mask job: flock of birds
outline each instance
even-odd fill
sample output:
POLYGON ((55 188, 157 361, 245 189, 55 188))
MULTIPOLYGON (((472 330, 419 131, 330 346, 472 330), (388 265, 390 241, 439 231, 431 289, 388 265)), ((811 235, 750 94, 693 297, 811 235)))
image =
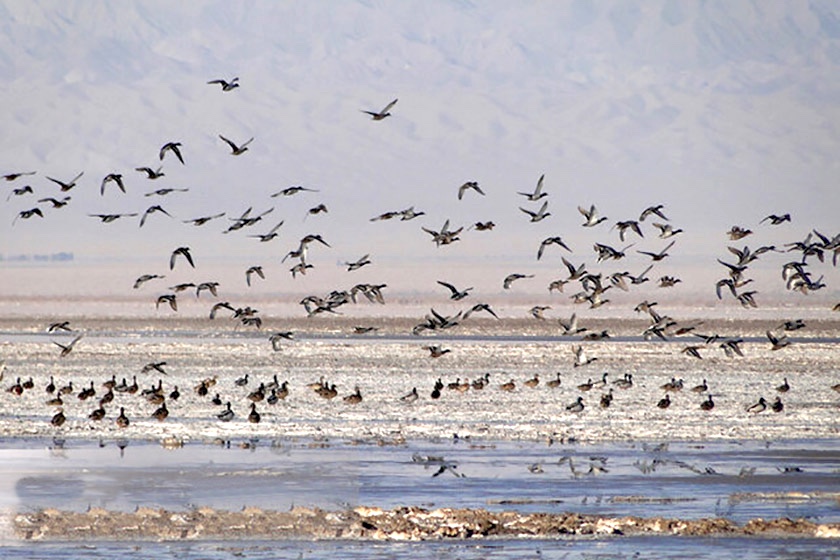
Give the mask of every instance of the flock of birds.
MULTIPOLYGON (((647 282, 665 290, 683 282, 673 275, 650 276, 657 265, 669 259, 684 231, 670 223, 664 204, 647 206, 637 215, 612 222, 608 232, 615 232, 621 246, 603 239, 592 246, 598 266, 614 265, 637 254, 644 262, 638 275, 625 270, 596 271, 588 267, 561 236, 553 235, 536 242, 536 261, 542 261, 550 252, 559 251, 566 273, 548 284, 549 298, 577 287, 569 297, 573 304, 595 309, 610 303, 609 291, 631 292, 647 282), (663 245, 653 250, 630 250, 653 233, 663 245)), ((719 299, 730 296, 744 308, 757 307, 759 294, 748 275, 752 262, 770 255, 784 255, 781 274, 786 290, 806 294, 826 288, 824 275, 816 276, 814 263, 836 267, 840 252, 840 233, 829 236, 812 228, 803 239, 780 245, 728 246, 729 257, 716 259, 724 269, 714 288, 719 299)), ((700 360, 707 349, 717 347, 728 357, 742 357, 741 339, 697 332, 699 324, 681 322, 659 310, 658 302, 645 300, 633 308, 650 319, 642 335, 646 340, 693 336, 698 343, 685 345, 680 352, 700 360)), ((197 300, 204 294, 216 299, 208 310, 210 321, 225 312, 241 326, 262 329, 264 321, 258 310, 250 305, 234 305, 219 298, 220 282, 196 281, 175 284, 154 299, 155 308, 176 311, 183 292, 193 291, 197 300)), ((256 210, 251 206, 241 213, 216 212, 180 220, 198 228, 211 222, 228 220, 221 233, 228 235, 243 231, 258 243, 270 243, 279 238, 282 218, 260 233, 254 227, 267 222, 275 207, 256 210)), ((340 313, 340 307, 361 300, 384 305, 386 284, 356 283, 352 288, 305 296, 300 302, 308 317, 340 313)), ((177 386, 164 391, 162 382, 140 391, 135 377, 130 385, 113 377, 100 386, 105 391, 89 418, 98 422, 106 416, 105 406, 114 400, 115 393, 138 394, 157 407, 150 416, 163 422, 170 414, 167 406, 181 397, 177 386)), ((46 176, 53 191, 37 199, 37 205, 19 210, 11 223, 42 218, 71 204, 71 194, 86 174, 83 170, 68 180, 46 176)), ((411 329, 414 335, 447 330, 467 322, 476 312, 500 320, 499 315, 488 303, 479 301, 453 314, 432 309, 411 329)), ((318 233, 308 233, 293 245, 280 262, 290 261, 289 273, 295 278, 303 277, 315 267, 311 253, 333 246, 318 233)), ((201 253, 186 245, 175 247, 168 256, 168 269, 145 273, 137 276, 132 289, 141 289, 149 283, 158 283, 177 268, 199 269, 201 253)), ((469 232, 489 232, 497 226, 492 220, 479 220, 469 226, 454 227, 447 218, 438 230, 426 224, 420 227, 437 247, 453 245, 469 232)), ((532 190, 515 192, 524 202, 518 209, 531 224, 549 218, 550 196, 542 174, 532 190)), ((188 146, 178 141, 166 141, 157 151, 159 165, 134 168, 148 182, 165 178, 164 162, 184 166, 188 146)), ((259 403, 275 404, 289 394, 288 382, 279 383, 276 378, 247 393, 249 422, 260 423, 259 403)), ((568 318, 556 319, 558 335, 593 341, 609 338, 611 333, 585 328, 575 312, 568 318)), ((107 225, 124 218, 137 218, 141 229, 157 214, 175 219, 160 202, 136 212, 87 214, 107 225)), ((98 396, 93 382, 78 391, 71 383, 57 389, 52 379, 46 387, 48 405, 61 407, 74 393, 81 402, 98 396)), ((605 390, 597 402, 602 409, 611 406, 614 389, 625 390, 633 386, 632 375, 608 382, 606 372, 601 379, 576 386, 583 393, 599 387, 605 390)), ((219 406, 218 420, 225 422, 237 417, 230 402, 212 391, 216 379, 205 379, 195 387, 195 393, 219 406)), ((18 186, 22 178, 36 175, 35 171, 7 173, 0 178, 14 185, 5 200, 25 201, 38 196, 32 184, 18 186)), ((802 320, 784 320, 777 329, 765 332, 773 351, 791 344, 786 333, 806 327, 802 320)), ((610 221, 594 204, 578 206, 584 229, 606 228, 610 221)), ((369 222, 412 221, 427 214, 413 207, 385 212, 369 218, 369 222)), ((460 286, 449 278, 436 281, 454 303, 475 298, 472 287, 460 286)), ((125 175, 111 171, 99 181, 100 197, 114 189, 127 194, 125 175)), ((453 187, 453 199, 460 201, 488 194, 475 180, 453 187)), ((460 392, 483 389, 489 382, 489 375, 469 382, 458 380, 445 387, 460 392)), ((671 395, 682 390, 682 380, 673 379, 661 387, 666 393, 655 405, 663 410, 671 405, 671 395)), ((267 279, 263 264, 242 266, 246 286, 267 279)), ((321 191, 295 184, 272 193, 269 198, 294 197, 321 191)), ((771 403, 762 397, 746 409, 752 413, 784 410, 779 396, 771 403)), ((254 137, 241 142, 217 135, 235 157, 246 155, 254 137)), ((770 215, 760 220, 755 227, 781 227, 792 221, 790 214, 770 215)), ((502 290, 512 290, 516 284, 536 275, 514 272, 499 280, 502 290)), ((581 345, 574 348, 573 367, 583 367, 597 360, 581 345)), ((374 121, 384 121, 399 102, 396 98, 380 110, 361 110, 374 121)), ((85 336, 82 332, 67 342, 56 342, 61 359, 71 354, 85 336)), ((310 388, 326 400, 338 397, 338 389, 322 380, 310 388)), ((278 351, 295 333, 282 330, 267 337, 273 349, 278 351)), ((373 264, 370 253, 343 264, 350 273, 373 264)), ((753 234, 749 228, 734 225, 726 234, 734 244, 753 234)), ((699 406, 704 411, 715 407, 705 381, 690 391, 707 395, 699 406)), ((158 199, 190 189, 165 187, 149 191, 143 196, 158 199)), ((220 86, 224 93, 240 88, 239 78, 211 80, 208 84, 220 86)), ((552 305, 538 305, 529 310, 535 321, 548 321, 552 305)), ((34 387, 32 380, 21 382, 20 377, 6 391, 19 396, 34 387)), ((437 344, 424 346, 431 358, 439 358, 452 351, 437 344)), ((329 213, 327 206, 323 202, 306 210, 307 217, 329 213)), ((342 398, 349 404, 357 404, 364 399, 359 388, 342 398)), ((581 395, 565 408, 570 412, 581 412, 586 405, 581 395)), ((130 424, 123 405, 115 421, 121 428, 130 424)), ((67 321, 50 325, 50 332, 71 331, 67 321)), ((400 399, 408 403, 421 398, 415 387, 400 399)), ((52 417, 52 425, 60 426, 65 422, 63 407, 52 417)), ((440 398, 444 385, 439 378, 429 397, 440 398)), ((155 362, 142 372, 163 371, 166 362, 155 362)), ((512 380, 498 385, 502 391, 516 390, 517 384, 512 380)), ((355 334, 374 332, 377 327, 356 327, 355 334)), ((541 382, 537 376, 523 383, 533 389, 541 382)), ((561 383, 559 374, 545 385, 556 388, 561 383)), ((235 384, 244 388, 249 382, 247 374, 235 384)), ((840 312, 840 302, 833 309, 840 312)))

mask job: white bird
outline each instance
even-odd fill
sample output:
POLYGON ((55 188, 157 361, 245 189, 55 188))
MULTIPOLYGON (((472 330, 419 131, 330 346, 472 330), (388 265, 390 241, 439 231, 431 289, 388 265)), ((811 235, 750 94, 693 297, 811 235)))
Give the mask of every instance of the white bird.
POLYGON ((535 189, 532 193, 522 192, 517 192, 517 194, 524 196, 530 201, 537 201, 548 195, 542 191, 545 175, 546 174, 542 174, 537 182, 535 189))
POLYGON ((579 212, 586 218, 586 222, 582 224, 585 227, 592 227, 599 224, 604 221, 608 219, 607 217, 599 217, 599 213, 594 204, 587 210, 579 205, 578 208, 579 212))

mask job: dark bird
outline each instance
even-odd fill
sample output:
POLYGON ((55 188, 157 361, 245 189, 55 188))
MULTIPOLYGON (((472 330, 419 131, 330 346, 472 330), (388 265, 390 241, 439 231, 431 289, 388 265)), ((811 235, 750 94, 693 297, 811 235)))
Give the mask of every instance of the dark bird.
POLYGON ((781 398, 777 396, 774 401, 770 406, 771 406, 771 410, 776 413, 782 412, 784 410, 784 406, 781 400, 781 398))
POLYGON ((141 218, 140 222, 139 227, 143 226, 148 216, 156 212, 163 213, 171 218, 172 216, 164 209, 159 205, 153 205, 146 210, 141 218))
POLYGON ((461 300, 465 298, 469 295, 469 291, 473 289, 472 287, 466 288, 463 290, 459 290, 454 286, 446 282, 441 281, 437 281, 437 283, 445 287, 451 291, 450 299, 457 301, 461 300))
POLYGON ((783 380, 783 384, 780 385, 775 388, 776 391, 781 393, 785 393, 789 391, 790 390, 790 386, 786 377, 783 380))
POLYGON ((145 197, 158 196, 165 196, 174 192, 187 192, 190 190, 187 188, 162 188, 144 194, 145 197))
POLYGON ((345 262, 344 264, 348 267, 348 271, 354 271, 359 269, 373 262, 369 259, 369 255, 366 254, 354 262, 345 262))
POLYGON ((458 200, 462 200, 464 195, 467 190, 475 190, 478 194, 485 195, 479 186, 478 182, 474 181, 468 181, 461 185, 458 190, 458 200))
POLYGON ((771 225, 779 225, 785 222, 791 222, 791 214, 787 213, 780 216, 773 214, 769 215, 761 220, 759 223, 764 223, 765 221, 769 221, 771 225))
POLYGON ((270 195, 271 197, 286 196, 291 196, 296 194, 300 192, 319 192, 318 190, 312 189, 297 185, 288 187, 270 195))
POLYGON ((216 415, 218 419, 224 422, 232 421, 235 415, 231 408, 231 403, 226 401, 226 406, 225 410, 216 415))
POLYGON ((117 426, 121 428, 125 428, 129 426, 130 422, 129 418, 126 416, 125 412, 124 407, 120 407, 120 413, 115 422, 116 422, 117 426))
POLYGON ((665 205, 658 204, 660 205, 651 206, 647 208, 640 214, 639 221, 642 222, 651 215, 655 215, 664 220, 669 221, 667 217, 661 212, 665 205))
POLYGON ((653 226, 660 230, 659 237, 665 239, 675 236, 683 232, 684 230, 679 228, 675 228, 669 224, 665 224, 653 222, 653 226))
POLYGON ((66 419, 63 409, 59 409, 54 415, 51 419, 51 423, 53 426, 60 427, 65 423, 66 419))
POLYGON ((784 348, 790 344, 790 340, 788 339, 787 335, 777 336, 769 330, 765 333, 772 346, 771 350, 778 350, 784 348))
POLYGON ((50 203, 54 209, 61 208, 67 205, 71 199, 70 195, 59 199, 61 200, 52 197, 48 197, 44 198, 38 200, 39 203, 50 203))
POLYGON ((477 231, 490 231, 495 227, 495 223, 491 221, 484 222, 477 222, 467 229, 474 229, 477 231))
POLYGON ((653 261, 656 262, 660 261, 669 256, 667 252, 675 243, 674 240, 663 249, 657 253, 654 253, 646 251, 637 251, 637 253, 646 255, 650 256, 653 261))
POLYGON ((535 275, 529 275, 517 273, 512 273, 505 277, 503 284, 503 289, 509 289, 514 281, 521 279, 529 278, 533 278, 535 275))
POLYGON ((90 214, 87 216, 99 218, 102 223, 110 223, 124 217, 135 217, 139 214, 135 213, 127 213, 123 214, 90 214))
POLYGON ((764 412, 767 408, 767 403, 764 397, 760 397, 758 401, 754 404, 748 407, 746 410, 751 413, 759 413, 764 412))
POLYGON ((175 155, 182 164, 185 164, 179 148, 183 145, 179 142, 168 142, 162 146, 159 152, 159 158, 162 162, 167 151, 170 151, 175 154, 175 155))
POLYGON ((6 174, 1 177, 10 182, 15 180, 22 176, 27 176, 37 174, 34 170, 33 172, 19 172, 6 174))
POLYGON ((158 297, 156 301, 156 308, 157 310, 162 303, 168 304, 173 311, 177 311, 177 298, 175 294, 165 294, 158 297))
POLYGON ((584 410, 585 406, 583 402, 583 398, 579 396, 574 402, 566 406, 566 410, 574 413, 578 413, 584 410))
POLYGON ((666 393, 664 397, 658 401, 657 406, 658 408, 663 409, 667 409, 670 405, 671 403, 670 396, 666 393))
POLYGON ((256 407, 256 403, 252 402, 251 407, 248 418, 248 421, 255 424, 261 422, 261 415, 257 412, 256 407))
POLYGON ((26 186, 18 188, 13 189, 7 197, 8 202, 12 196, 22 196, 28 194, 34 193, 34 191, 30 185, 26 185, 26 186))
POLYGON ((64 182, 60 180, 49 177, 46 178, 59 186, 62 192, 65 192, 70 190, 76 186, 76 182, 83 176, 84 172, 80 172, 80 173, 68 182, 64 182))
POLYGON ((279 236, 277 231, 284 223, 283 219, 279 223, 272 228, 265 234, 251 235, 248 237, 254 238, 258 238, 262 242, 267 242, 272 240, 279 236))
POLYGON ((191 267, 195 268, 195 267, 190 251, 189 247, 180 247, 173 251, 170 257, 170 270, 174 269, 176 258, 179 255, 183 256, 191 266, 191 267))
POLYGON ((208 221, 222 217, 226 214, 223 212, 218 214, 196 218, 188 220, 184 220, 183 223, 191 223, 196 226, 201 226, 207 223, 208 221))
POLYGON ((151 417, 161 422, 162 422, 168 417, 169 413, 165 401, 152 413, 151 417))
POLYGON ((572 252, 570 248, 565 244, 561 237, 557 236, 549 237, 543 240, 540 245, 537 254, 537 260, 540 260, 546 247, 553 244, 558 245, 563 248, 570 252, 572 252))
POLYGON ((377 112, 370 111, 366 110, 362 110, 362 112, 371 115, 372 119, 376 121, 382 120, 391 115, 390 111, 396 103, 397 103, 398 99, 394 99, 381 110, 377 112))
POLYGON ((246 282, 247 286, 251 287, 251 278, 254 273, 262 279, 266 279, 265 278, 263 270, 261 266, 257 265, 251 267, 246 270, 246 282))
POLYGON ((710 411, 714 408, 715 404, 712 398, 712 394, 709 394, 706 400, 701 403, 700 408, 705 411, 710 411))
POLYGON ((215 79, 207 82, 208 85, 215 85, 217 84, 221 86, 222 91, 227 92, 239 87, 241 86, 238 82, 240 78, 235 77, 229 81, 222 79, 215 79))
POLYGON ((356 385, 354 393, 344 396, 343 400, 345 403, 354 405, 362 402, 363 398, 361 394, 360 389, 356 385))
POLYGON ((166 175, 162 171, 162 166, 159 166, 156 170, 149 167, 138 167, 134 170, 146 174, 147 178, 151 180, 155 180, 166 175))
POLYGON ((137 289, 144 284, 144 283, 154 279, 160 279, 165 278, 165 276, 156 274, 143 274, 135 280, 133 287, 135 289, 137 289))
POLYGON ((52 323, 47 327, 47 332, 53 333, 51 332, 62 331, 71 332, 72 330, 69 325, 70 325, 70 321, 62 321, 60 322, 52 323))
POLYGON ((451 349, 445 349, 438 345, 431 345, 427 346, 422 347, 429 351, 432 358, 437 358, 441 357, 445 354, 451 352, 451 349))
POLYGON ((636 233, 639 237, 644 237, 638 222, 633 220, 628 220, 626 221, 620 221, 616 223, 613 227, 619 229, 619 236, 621 241, 625 240, 626 231, 629 229, 636 233))
POLYGON ((141 373, 144 374, 148 373, 152 371, 156 371, 164 375, 168 375, 164 368, 167 363, 166 361, 161 361, 159 362, 151 362, 143 366, 141 373))
POLYGON ((27 210, 24 210, 18 213, 12 222, 13 226, 18 219, 28 219, 36 215, 42 218, 44 217, 42 212, 38 207, 27 210))
POLYGON ((126 192, 124 184, 122 179, 122 175, 117 173, 110 173, 104 177, 101 183, 100 192, 101 195, 104 195, 105 186, 110 182, 115 183, 124 194, 126 192))
POLYGON ((242 144, 239 145, 219 134, 219 138, 228 144, 231 149, 231 155, 237 156, 242 154, 248 150, 248 146, 254 139, 253 137, 248 140, 242 144))

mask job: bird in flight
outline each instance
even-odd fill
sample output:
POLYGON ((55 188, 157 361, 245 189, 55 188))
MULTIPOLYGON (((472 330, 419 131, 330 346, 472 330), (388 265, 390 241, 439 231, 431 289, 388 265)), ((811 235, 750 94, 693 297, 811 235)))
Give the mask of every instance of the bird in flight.
POLYGON ((43 213, 38 207, 27 210, 22 210, 14 219, 12 223, 14 225, 16 221, 20 218, 21 219, 28 219, 36 215, 43 218, 43 213))
POLYGON ((524 192, 517 192, 517 194, 524 196, 530 201, 537 201, 548 195, 542 191, 545 175, 543 173, 540 177, 536 185, 535 189, 532 193, 524 192))
MULTIPOLYGON (((15 180, 22 176, 33 175, 37 173, 35 171, 31 172, 20 172, 7 174, 2 176, 5 180, 10 182, 15 180)), ((394 103, 397 101, 395 99, 394 103)))
POLYGON ((469 291, 473 289, 472 287, 466 288, 462 290, 458 290, 455 286, 446 282, 441 281, 437 281, 438 284, 445 287, 451 291, 450 299, 457 301, 465 298, 469 295, 469 291))
POLYGON ((215 79, 207 82, 208 85, 213 85, 217 84, 221 86, 223 92, 227 92, 232 90, 240 86, 238 77, 235 77, 229 81, 222 79, 215 79))
POLYGON ((466 191, 471 189, 482 195, 486 194, 479 188, 478 182, 474 181, 468 181, 461 185, 458 190, 458 200, 462 199, 466 191))
POLYGON ((548 201, 545 201, 539 210, 536 212, 531 211, 521 207, 519 209, 530 216, 530 222, 538 222, 542 220, 552 214, 546 211, 548 207, 548 201))
POLYGON ((115 173, 110 173, 104 177, 101 184, 100 193, 103 196, 106 184, 110 182, 114 182, 120 189, 124 193, 126 192, 124 184, 122 180, 122 175, 115 173))
POLYGON ((200 226, 206 224, 208 221, 222 217, 225 215, 225 211, 221 213, 209 216, 206 216, 188 220, 184 220, 183 223, 191 223, 196 226, 200 226))
POLYGON ((62 181, 49 177, 45 177, 60 187, 62 192, 70 190, 76 186, 76 181, 85 173, 81 171, 78 175, 66 183, 62 181))
POLYGON ((185 164, 179 147, 183 145, 179 142, 168 142, 162 146, 159 152, 159 158, 162 162, 167 151, 170 151, 175 154, 175 155, 182 164, 185 164))
POLYGON ((155 180, 166 175, 162 171, 162 166, 159 166, 156 170, 149 167, 138 167, 134 170, 146 174, 147 178, 151 180, 155 180))
POLYGON ((102 223, 110 223, 120 218, 125 217, 135 217, 139 214, 135 213, 127 213, 123 214, 90 214, 87 216, 99 218, 102 223))
POLYGON ((60 357, 65 357, 72 351, 74 347, 83 337, 84 332, 76 337, 68 344, 64 345, 54 341, 52 342, 61 348, 60 357))
POLYGON ((172 216, 164 209, 159 205, 153 205, 146 210, 141 218, 139 227, 143 226, 148 216, 153 213, 158 212, 165 214, 171 218, 172 216))
POLYGON ((171 253, 170 262, 170 270, 174 269, 176 257, 181 254, 194 269, 195 267, 190 251, 189 247, 179 247, 171 253))
POLYGON ((382 120, 391 115, 390 111, 399 99, 395 99, 388 104, 379 112, 375 112, 366 110, 362 110, 362 112, 371 115, 372 119, 376 121, 382 120))
POLYGON ((248 146, 254 139, 253 137, 244 143, 240 145, 235 144, 234 142, 226 138, 220 134, 219 138, 228 144, 232 150, 231 155, 237 156, 242 154, 248 150, 248 146))
POLYGON ((592 227, 599 224, 604 221, 608 219, 607 217, 600 217, 596 208, 594 204, 588 210, 582 207, 578 206, 579 212, 586 218, 586 222, 582 224, 585 227, 592 227))

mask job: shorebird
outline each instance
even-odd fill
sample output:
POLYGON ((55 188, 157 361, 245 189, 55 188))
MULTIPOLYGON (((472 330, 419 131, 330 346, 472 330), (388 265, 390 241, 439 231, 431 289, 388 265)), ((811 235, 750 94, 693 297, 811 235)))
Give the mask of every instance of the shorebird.
POLYGON ((84 172, 81 172, 69 181, 65 182, 51 177, 45 177, 49 180, 59 186, 62 192, 65 192, 70 190, 76 186, 76 182, 84 175, 84 172))
POLYGON ((175 155, 182 164, 185 164, 179 147, 183 145, 179 142, 166 142, 161 148, 159 152, 159 158, 162 162, 166 153, 170 151, 175 154, 175 155))
POLYGON ((74 338, 69 344, 64 345, 54 341, 52 342, 61 348, 60 357, 65 357, 71 353, 77 343, 84 337, 84 332, 74 338))
POLYGON ((146 166, 134 168, 136 172, 137 171, 145 174, 149 180, 155 180, 166 175, 162 171, 162 166, 159 166, 156 170, 146 166))
POLYGON ((437 281, 437 283, 445 287, 451 291, 450 299, 457 301, 464 299, 468 296, 473 287, 466 288, 463 290, 459 290, 453 285, 446 282, 441 281, 437 281))
POLYGON ((232 90, 240 86, 238 77, 235 77, 229 81, 222 79, 215 79, 207 82, 208 85, 213 85, 217 84, 221 86, 222 91, 227 92, 232 90))
POLYGON ((395 99, 389 103, 381 110, 377 112, 366 110, 360 110, 364 113, 371 115, 373 121, 377 121, 382 120, 391 115, 390 111, 399 99, 395 99))
POLYGON ((247 286, 251 287, 251 278, 254 273, 262 279, 265 279, 264 273, 262 267, 262 266, 257 265, 248 268, 245 273, 246 277, 246 282, 247 286))
POLYGON ((176 258, 179 254, 185 258, 192 268, 195 268, 194 262, 191 255, 189 247, 180 247, 175 250, 171 254, 169 263, 170 271, 174 269, 176 258))
POLYGON ((537 201, 548 195, 542 191, 545 175, 546 174, 542 174, 539 178, 535 187, 534 191, 530 193, 526 192, 518 192, 516 193, 526 197, 530 201, 537 201))
POLYGON ((233 142, 220 134, 219 138, 229 145, 231 149, 231 155, 237 156, 242 154, 248 150, 248 145, 255 139, 252 137, 241 145, 238 145, 233 142))
POLYGON ((540 260, 546 247, 553 244, 556 244, 570 252, 572 252, 570 248, 566 245, 560 236, 552 236, 554 237, 549 237, 543 240, 540 245, 537 254, 537 260, 540 260))
POLYGON ((585 227, 593 227, 607 220, 607 217, 600 217, 596 208, 594 203, 588 210, 578 205, 578 211, 587 219, 582 225, 585 227))
POLYGON ((527 278, 533 278, 535 275, 529 275, 517 273, 512 273, 505 277, 503 284, 503 289, 509 289, 514 281, 527 278))
POLYGON ((462 200, 464 195, 467 190, 473 190, 481 195, 486 195, 479 186, 478 182, 474 181, 469 181, 464 183, 459 187, 458 192, 458 200, 462 200))
POLYGON ((530 221, 534 223, 538 222, 542 220, 552 214, 549 212, 547 212, 548 205, 548 201, 545 201, 538 211, 535 212, 521 207, 519 207, 520 210, 530 216, 530 221))

